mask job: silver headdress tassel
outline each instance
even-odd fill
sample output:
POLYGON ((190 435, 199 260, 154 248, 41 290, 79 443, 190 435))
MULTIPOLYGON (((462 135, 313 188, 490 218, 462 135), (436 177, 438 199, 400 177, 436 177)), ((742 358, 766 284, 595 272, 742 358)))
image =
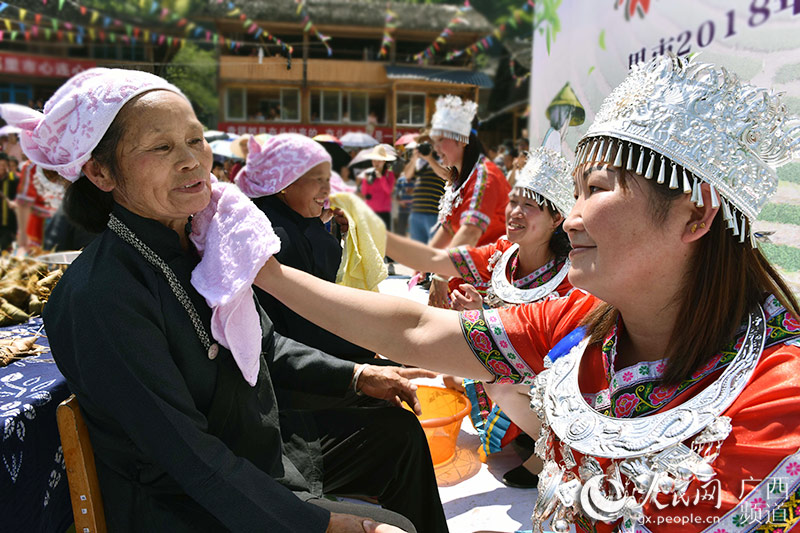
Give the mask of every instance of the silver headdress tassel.
POLYGON ((513 190, 519 190, 525 197, 533 199, 540 205, 547 201, 566 218, 575 202, 573 192, 574 188, 568 161, 560 154, 545 147, 539 147, 529 153, 525 165, 518 175, 513 190))
POLYGON ((754 245, 751 227, 762 207, 777 188, 776 168, 800 153, 800 121, 788 115, 780 95, 742 82, 723 68, 678 57, 670 54, 633 67, 631 73, 604 101, 589 129, 578 145, 576 165, 594 162, 635 171, 646 178, 691 195, 692 202, 703 206, 702 183, 709 184, 712 207, 720 207, 723 220, 741 243, 748 237, 754 245))

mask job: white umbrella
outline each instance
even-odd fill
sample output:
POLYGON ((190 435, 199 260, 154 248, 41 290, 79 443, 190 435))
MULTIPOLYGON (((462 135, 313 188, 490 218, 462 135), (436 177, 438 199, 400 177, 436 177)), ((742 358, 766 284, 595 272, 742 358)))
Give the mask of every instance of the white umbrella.
POLYGON ((231 151, 231 145, 232 141, 223 139, 224 140, 216 140, 209 143, 210 146, 214 155, 228 159, 232 159, 236 157, 234 155, 231 151))
POLYGON ((21 129, 17 127, 10 125, 7 125, 0 127, 0 136, 3 136, 11 134, 17 134, 21 132, 21 129))
POLYGON ((342 145, 344 146, 356 148, 368 148, 379 144, 377 140, 364 132, 348 132, 339 139, 342 145))

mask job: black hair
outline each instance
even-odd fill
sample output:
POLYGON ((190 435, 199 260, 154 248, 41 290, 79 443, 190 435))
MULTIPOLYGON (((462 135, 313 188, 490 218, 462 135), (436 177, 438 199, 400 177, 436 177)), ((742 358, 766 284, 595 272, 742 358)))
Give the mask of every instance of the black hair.
POLYGON ((8 155, 4 152, 0 152, 0 160, 10 161, 10 159, 8 155))
POLYGON ((219 167, 222 168, 224 168, 224 166, 222 162, 215 160, 214 160, 212 164, 212 170, 219 167))
POLYGON ((469 143, 465 146, 462 158, 462 164, 460 173, 455 167, 450 167, 450 180, 454 185, 454 187, 458 187, 466 181, 469 177, 475 164, 482 154, 486 153, 483 145, 474 132, 470 132, 469 143))

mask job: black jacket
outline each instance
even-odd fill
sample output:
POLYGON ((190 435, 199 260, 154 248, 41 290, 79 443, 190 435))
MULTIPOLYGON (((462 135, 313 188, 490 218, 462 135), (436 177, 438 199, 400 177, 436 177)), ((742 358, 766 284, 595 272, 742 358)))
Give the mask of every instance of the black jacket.
MULTIPOLYGON (((325 532, 329 513, 297 496, 321 494, 321 460, 316 443, 295 438, 297 432, 305 431, 312 419, 294 411, 289 417, 278 411, 272 381, 307 391, 341 396, 348 387, 354 364, 329 356, 275 333, 266 315, 262 315, 263 349, 257 386, 248 386, 228 350, 221 348, 217 358, 210 360, 186 312, 161 272, 145 260, 139 252, 108 229, 98 236, 67 270, 46 306, 44 319, 54 359, 78 399, 88 427, 95 455, 109 531, 242 531, 325 532)), ((195 253, 182 251, 177 234, 167 227, 116 206, 114 214, 171 267, 193 303, 209 335, 211 310, 190 283, 191 272, 199 260, 195 253)))
MULTIPOLYGON (((253 199, 254 203, 267 215, 276 233, 281 239, 281 251, 275 255, 280 263, 303 271, 330 282, 335 282, 342 254, 340 243, 326 230, 319 217, 305 218, 293 210, 275 195, 253 199)), ((269 294, 255 287, 257 298, 274 324, 276 331, 281 334, 340 358, 360 363, 374 363, 375 353, 347 341, 301 317, 269 294)))

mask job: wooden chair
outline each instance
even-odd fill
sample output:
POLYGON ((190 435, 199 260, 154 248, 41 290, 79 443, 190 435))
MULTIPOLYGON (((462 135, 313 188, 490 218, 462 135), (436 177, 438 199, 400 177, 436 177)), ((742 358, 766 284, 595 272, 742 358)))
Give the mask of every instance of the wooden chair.
POLYGON ((71 395, 57 407, 57 420, 65 461, 75 524, 75 533, 106 533, 106 527, 103 504, 100 492, 93 452, 87 429, 75 396, 71 395))

